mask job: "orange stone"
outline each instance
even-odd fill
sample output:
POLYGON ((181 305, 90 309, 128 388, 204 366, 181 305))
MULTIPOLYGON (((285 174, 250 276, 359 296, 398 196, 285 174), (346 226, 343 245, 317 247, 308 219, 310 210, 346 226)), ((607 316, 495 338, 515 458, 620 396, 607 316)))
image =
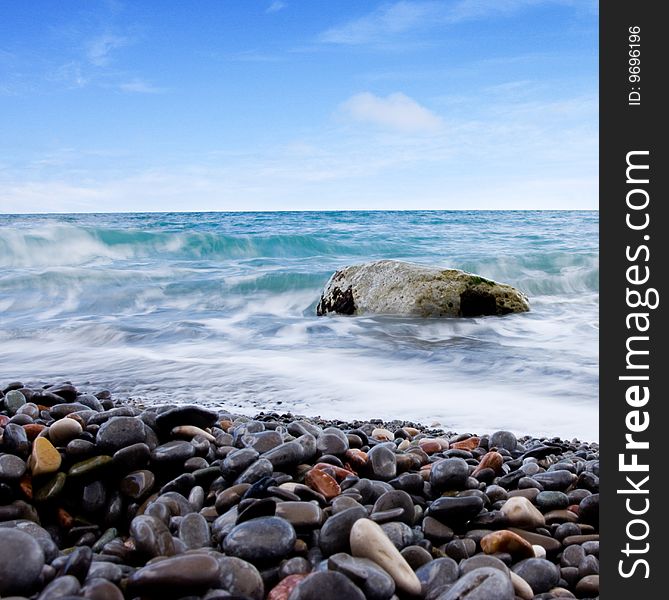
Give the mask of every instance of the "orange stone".
POLYGON ((74 520, 72 516, 63 508, 59 508, 57 511, 57 519, 60 526, 64 528, 69 529, 73 526, 74 520))
POLYGON ((26 473, 20 478, 19 486, 22 492, 29 500, 33 500, 33 493, 32 478, 30 473, 26 473))
POLYGON ((426 454, 430 455, 439 452, 443 450, 442 444, 438 441, 434 439, 422 439, 418 442, 420 447, 426 454))
POLYGON ((60 468, 62 460, 61 455, 48 439, 44 437, 38 437, 34 440, 32 453, 30 461, 33 476, 37 476, 55 472, 60 468))
POLYGON ((486 468, 492 468, 497 474, 501 473, 501 469, 504 461, 502 455, 497 452, 493 451, 485 454, 482 458, 479 464, 472 473, 472 476, 474 476, 482 470, 486 468))
POLYGON ((321 494, 327 499, 329 500, 338 496, 341 492, 340 486, 334 478, 318 468, 312 468, 306 475, 305 480, 305 484, 321 494))
POLYGON ((287 600, 297 585, 309 575, 307 574, 294 574, 286 577, 273 588, 267 596, 267 600, 287 600))
POLYGON ((347 469, 326 463, 317 463, 313 468, 325 472, 334 478, 340 481, 347 477, 355 474, 355 473, 347 469))
POLYGON ((534 558, 535 554, 531 544, 520 536, 508 530, 499 530, 486 535, 481 539, 480 544, 482 550, 487 554, 493 554, 499 552, 511 554, 514 559, 534 558))
POLYGON ((469 451, 474 449, 479 446, 480 438, 476 437, 472 437, 467 439, 451 444, 451 448, 461 449, 469 451))
POLYGON ((10 421, 10 417, 9 417, 5 415, 0 415, 0 427, 4 427, 10 421))
POLYGON ((23 425, 23 427, 29 440, 32 441, 37 438, 37 437, 46 427, 45 425, 32 423, 30 424, 23 425))
POLYGON ((368 457, 366 453, 359 449, 350 449, 346 451, 346 457, 350 464, 356 467, 364 467, 368 462, 368 457))

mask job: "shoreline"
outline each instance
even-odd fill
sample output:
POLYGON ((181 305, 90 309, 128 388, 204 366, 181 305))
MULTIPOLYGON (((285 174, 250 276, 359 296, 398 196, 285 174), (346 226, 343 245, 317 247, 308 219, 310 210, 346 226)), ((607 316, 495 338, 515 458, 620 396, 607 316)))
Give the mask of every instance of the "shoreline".
POLYGON ((327 600, 348 596, 358 599, 503 600, 599 596, 599 444, 542 437, 516 438, 509 430, 478 437, 405 421, 357 420, 349 422, 266 412, 250 417, 193 405, 154 406, 113 399, 108 392, 86 393, 67 383, 44 389, 21 389, 18 384, 4 387, 0 400, 0 596, 38 593, 113 599, 162 597, 327 600), (15 556, 23 556, 18 570, 15 556))

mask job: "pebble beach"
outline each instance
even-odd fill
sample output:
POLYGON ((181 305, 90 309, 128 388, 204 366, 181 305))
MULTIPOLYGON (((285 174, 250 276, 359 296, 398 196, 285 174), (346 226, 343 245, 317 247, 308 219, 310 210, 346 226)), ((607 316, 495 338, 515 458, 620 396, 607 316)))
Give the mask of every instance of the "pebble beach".
POLYGON ((599 597, 599 446, 595 442, 515 435, 505 429, 481 436, 407 421, 357 420, 349 422, 273 412, 251 417, 193 404, 141 405, 96 389, 78 389, 69 383, 30 387, 19 382, 5 383, 0 396, 0 598, 123 600, 165 598, 259 600, 533 600, 599 597))

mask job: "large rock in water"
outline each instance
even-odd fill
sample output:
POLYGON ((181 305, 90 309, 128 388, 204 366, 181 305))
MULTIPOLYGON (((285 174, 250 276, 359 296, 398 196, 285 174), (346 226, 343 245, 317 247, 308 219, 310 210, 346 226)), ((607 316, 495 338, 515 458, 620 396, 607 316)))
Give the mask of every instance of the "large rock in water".
POLYGON ((334 273, 326 286, 317 308, 318 316, 334 313, 350 315, 377 314, 429 317, 470 317, 490 315, 500 315, 529 311, 528 297, 508 284, 499 283, 455 269, 440 269, 394 260, 382 260, 374 262, 346 267, 334 273))

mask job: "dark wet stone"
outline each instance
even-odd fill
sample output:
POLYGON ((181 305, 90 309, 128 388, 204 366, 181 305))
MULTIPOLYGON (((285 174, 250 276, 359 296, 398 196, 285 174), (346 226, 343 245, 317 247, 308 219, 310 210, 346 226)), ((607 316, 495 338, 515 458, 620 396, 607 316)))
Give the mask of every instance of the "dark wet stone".
POLYGON ((430 506, 427 514, 445 524, 452 526, 462 525, 479 514, 484 505, 482 500, 478 497, 474 496, 465 496, 463 497, 441 497, 434 501, 430 506))
POLYGON ((217 413, 199 406, 191 405, 183 405, 166 410, 157 415, 156 420, 157 427, 163 431, 167 432, 180 425, 193 425, 205 429, 212 426, 216 423, 218 417, 217 413))
POLYGON ((15 423, 8 423, 4 428, 2 439, 2 444, 6 453, 12 454, 23 457, 27 457, 31 451, 31 444, 27 437, 25 429, 22 426, 15 423))
POLYGON ((264 453, 263 458, 269 461, 276 470, 287 470, 299 464, 303 460, 305 453, 303 446, 296 441, 289 441, 264 453))
POLYGON ((0 480, 9 481, 15 481, 20 479, 26 471, 26 462, 19 457, 11 454, 0 454, 0 480))
POLYGON ((131 523, 130 528, 130 533, 135 540, 138 551, 150 557, 161 556, 172 556, 175 552, 174 543, 170 532, 165 523, 154 517, 146 515, 142 515, 134 518, 131 523))
POLYGON ((68 476, 72 478, 83 479, 95 477, 99 477, 112 463, 112 457, 105 455, 99 455, 74 464, 68 471, 68 476))
POLYGON ((433 464, 430 473, 430 484, 436 491, 440 492, 448 490, 461 490, 465 488, 469 474, 469 467, 465 460, 460 458, 449 458, 440 460, 433 464))
POLYGON ((50 563, 58 554, 58 548, 51 536, 46 530, 36 523, 28 520, 9 520, 0 522, 0 536, 3 530, 7 529, 16 530, 26 534, 33 538, 42 549, 46 563, 50 563))
POLYGON ((478 554, 462 561, 459 566, 459 572, 461 576, 466 574, 478 568, 485 567, 494 568, 499 570, 506 574, 508 574, 509 569, 502 560, 494 556, 483 554, 478 554))
POLYGON ((409 545, 402 550, 401 553, 402 557, 406 560, 409 565, 414 571, 425 564, 432 561, 433 559, 432 555, 423 547, 416 545, 409 545))
POLYGON ((545 490, 558 491, 564 491, 576 480, 576 476, 568 471, 564 470, 560 470, 556 471, 550 471, 543 473, 539 473, 533 476, 533 479, 541 484, 545 490))
POLYGON ((253 563, 260 563, 273 562, 285 557, 292 552, 295 544, 296 536, 294 528, 286 520, 276 517, 264 517, 242 523, 234 527, 226 537, 223 545, 225 553, 253 563))
POLYGON ((65 600, 69 597, 73 596, 77 596, 81 588, 79 580, 75 577, 71 575, 66 575, 53 579, 42 591, 36 600, 50 600, 61 599, 65 600))
POLYGON ((219 587, 234 596, 237 595, 241 598, 249 598, 253 600, 262 600, 264 597, 264 585, 263 580, 259 572, 255 566, 239 558, 226 556, 218 552, 212 552, 210 555, 219 563, 219 581, 216 587, 219 587))
POLYGON ((84 511, 90 514, 98 512, 106 505, 107 493, 104 483, 99 480, 90 483, 84 487, 82 491, 81 506, 84 511))
POLYGON ((540 594, 548 591, 559 583, 560 573, 558 567, 548 560, 536 558, 529 558, 521 561, 513 566, 512 570, 529 584, 535 594, 540 594))
POLYGON ((65 453, 67 457, 73 461, 77 462, 93 456, 98 452, 96 445, 92 442, 87 440, 77 438, 68 442, 65 448, 65 453))
POLYGON ((599 575, 589 575, 579 580, 575 587, 576 595, 581 598, 592 598, 599 597, 599 575))
POLYGON ((179 525, 179 539, 184 543, 187 548, 192 549, 207 547, 210 545, 210 531, 209 526, 205 518, 198 513, 191 513, 183 517, 179 525))
POLYGON ((372 447, 368 453, 373 473, 376 478, 387 481, 396 477, 397 469, 397 462, 395 452, 385 444, 372 447))
POLYGON ((400 522, 389 522, 381 525, 382 530, 399 551, 407 546, 414 543, 414 532, 406 523, 400 522))
POLYGON ((328 428, 317 438, 316 443, 317 448, 322 454, 343 455, 349 448, 348 439, 344 433, 333 428, 328 428))
POLYGON ((18 390, 9 390, 5 395, 4 400, 4 404, 7 411, 10 416, 15 415, 20 408, 26 404, 26 399, 24 395, 18 390))
POLYGON ((214 586, 219 582, 219 563, 212 557, 205 554, 183 554, 153 563, 137 570, 128 579, 128 588, 134 594, 151 593, 151 595, 162 593, 171 595, 196 594, 201 593, 214 586))
POLYGON ((568 522, 559 525, 555 531, 554 536, 557 540, 562 541, 567 537, 571 536, 580 535, 581 531, 577 524, 568 522))
POLYGON ((451 528, 434 518, 429 516, 425 516, 422 523, 422 528, 424 536, 436 544, 442 544, 453 539, 454 533, 451 528))
POLYGON ((235 481, 235 485, 245 483, 254 484, 265 478, 270 476, 273 472, 273 467, 270 461, 264 458, 261 458, 249 466, 235 481))
POLYGON ((92 578, 86 582, 86 584, 81 591, 83 597, 89 600, 123 600, 123 595, 119 588, 113 583, 105 579, 97 578, 92 578))
POLYGON ((470 557, 474 555, 476 551, 476 543, 471 539, 466 538, 460 539, 456 538, 446 544, 444 550, 447 555, 457 561, 459 561, 470 557))
POLYGON ((60 571, 58 575, 73 575, 79 582, 83 583, 87 576, 92 562, 93 553, 90 547, 82 546, 74 549, 67 558, 66 562, 60 571))
POLYGON ((148 464, 150 457, 150 448, 144 443, 140 442, 122 448, 115 452, 112 458, 114 466, 119 472, 124 473, 141 469, 148 464))
POLYGON ((396 489, 404 491, 410 494, 422 494, 424 486, 424 481, 422 477, 419 473, 403 473, 396 478, 388 482, 396 489))
POLYGON ((317 598, 321 600, 365 600, 365 595, 347 576, 335 571, 326 571, 311 574, 298 584, 293 590, 287 600, 313 600, 317 598))
POLYGON ((535 503, 539 509, 545 512, 567 508, 569 505, 569 499, 565 493, 557 491, 544 491, 539 493, 535 499, 535 503))
POLYGON ((193 474, 189 473, 183 473, 170 481, 160 488, 159 494, 164 494, 168 492, 177 492, 185 496, 188 495, 195 484, 195 478, 193 474))
POLYGON ((456 581, 459 575, 458 565, 452 558, 442 557, 434 560, 420 567, 416 571, 416 575, 421 583, 423 595, 426 595, 456 581))
POLYGON ((234 451, 228 454, 221 465, 221 471, 224 475, 233 474, 239 474, 253 464, 259 457, 259 453, 253 448, 242 448, 234 451))
POLYGON ((400 490, 386 492, 379 497, 373 507, 372 514, 393 509, 400 509, 400 513, 396 519, 408 525, 413 525, 415 514, 413 501, 408 493, 400 490))
POLYGON ((438 596, 437 600, 492 600, 514 600, 515 594, 509 577, 498 569, 487 567, 482 567, 469 572, 463 576, 446 591, 438 596))
POLYGON ((151 460, 158 465, 167 464, 179 464, 194 456, 195 450, 190 442, 182 440, 174 440, 156 447, 151 453, 151 460))
POLYGON ((321 530, 319 540, 319 546, 322 551, 324 556, 328 556, 342 552, 350 553, 350 544, 349 540, 351 528, 356 521, 362 518, 367 518, 367 511, 362 507, 352 507, 334 515, 327 519, 321 530))
POLYGON ((253 434, 253 441, 252 446, 257 452, 261 454, 270 450, 282 444, 283 442, 283 437, 279 432, 270 430, 271 431, 264 431, 253 434))
POLYGON ((585 557, 585 552, 580 545, 572 545, 566 547, 563 551, 560 560, 560 565, 564 567, 577 567, 580 563, 585 557))
POLYGON ((599 528, 599 493, 585 497, 579 504, 579 515, 582 522, 599 528))
POLYGON ((491 448, 495 447, 499 448, 503 448, 511 452, 515 450, 517 446, 517 441, 516 437, 512 432, 501 430, 492 434, 489 439, 489 447, 491 448))
POLYGON ((0 528, 0 594, 5 596, 25 594, 29 595, 37 585, 45 560, 44 551, 38 542, 30 535, 17 529, 9 528, 0 528))
POLYGON ((119 565, 104 561, 91 562, 88 573, 88 579, 104 579, 113 583, 119 583, 123 576, 123 570, 119 565))
POLYGON ((345 553, 338 553, 328 559, 328 569, 345 575, 362 590, 367 600, 387 600, 395 593, 395 583, 391 576, 374 562, 363 558, 355 558, 345 553))
POLYGON ((133 500, 138 501, 147 496, 151 491, 155 484, 155 476, 150 470, 139 470, 130 473, 119 482, 119 489, 123 495, 133 500))
POLYGON ((580 579, 589 575, 598 575, 600 566, 597 557, 591 555, 587 555, 582 559, 578 565, 578 575, 580 579))

